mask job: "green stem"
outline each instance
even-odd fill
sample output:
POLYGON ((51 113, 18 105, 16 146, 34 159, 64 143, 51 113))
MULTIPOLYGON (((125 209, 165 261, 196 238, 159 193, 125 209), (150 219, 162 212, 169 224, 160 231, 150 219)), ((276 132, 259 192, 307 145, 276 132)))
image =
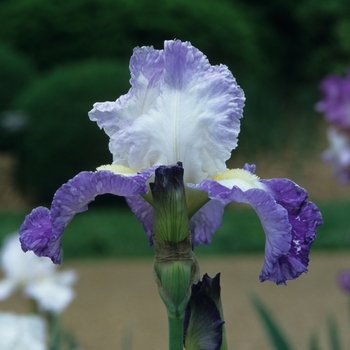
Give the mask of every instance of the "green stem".
POLYGON ((226 334, 226 328, 224 323, 222 330, 223 328, 222 340, 222 344, 220 348, 220 350, 228 350, 228 346, 226 334))
POLYGON ((169 338, 169 350, 183 350, 183 329, 184 315, 180 315, 177 317, 174 315, 168 315, 169 338))

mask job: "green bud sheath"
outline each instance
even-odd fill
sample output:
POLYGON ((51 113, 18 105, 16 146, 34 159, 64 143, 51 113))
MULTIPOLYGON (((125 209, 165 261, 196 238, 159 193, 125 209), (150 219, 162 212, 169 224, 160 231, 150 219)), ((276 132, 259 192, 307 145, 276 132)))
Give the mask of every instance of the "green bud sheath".
POLYGON ((191 295, 191 285, 198 282, 199 269, 197 262, 192 250, 191 238, 185 192, 183 181, 183 172, 182 163, 176 165, 170 166, 161 166, 155 170, 155 181, 151 186, 153 201, 154 212, 153 229, 153 237, 155 254, 154 271, 154 277, 158 287, 159 294, 167 309, 169 325, 169 349, 183 349, 183 320, 186 307, 191 295))
POLYGON ((185 239, 189 234, 189 226, 185 192, 183 181, 183 175, 184 171, 180 162, 178 165, 170 166, 161 166, 155 170, 155 182, 151 185, 151 189, 153 198, 154 216, 153 231, 154 229, 154 240, 158 241, 179 242, 185 239))

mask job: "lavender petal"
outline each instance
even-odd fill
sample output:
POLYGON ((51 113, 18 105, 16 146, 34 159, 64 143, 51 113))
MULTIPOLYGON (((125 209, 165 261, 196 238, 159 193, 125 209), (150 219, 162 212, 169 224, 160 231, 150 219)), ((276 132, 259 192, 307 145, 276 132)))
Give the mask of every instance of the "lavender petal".
POLYGON ((33 210, 26 218, 20 229, 20 239, 23 251, 33 250, 36 255, 50 257, 55 264, 61 263, 61 240, 64 229, 76 214, 87 208, 87 206, 96 196, 108 193, 121 196, 127 196, 146 193, 148 189, 145 178, 138 174, 134 176, 128 176, 118 175, 108 171, 99 171, 95 172, 81 172, 65 184, 55 193, 50 210, 46 208, 40 207, 33 210))

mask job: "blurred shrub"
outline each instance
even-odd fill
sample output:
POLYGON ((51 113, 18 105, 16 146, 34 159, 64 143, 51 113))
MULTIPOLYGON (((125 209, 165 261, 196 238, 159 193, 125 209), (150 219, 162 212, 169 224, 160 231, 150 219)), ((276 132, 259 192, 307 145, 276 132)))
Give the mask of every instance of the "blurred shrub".
MULTIPOLYGON (((69 1, 47 0, 16 0, 0 4, 0 38, 32 57, 40 70, 46 70, 60 63, 77 61, 88 58, 129 59, 134 46, 151 45, 162 49, 164 40, 176 38, 189 41, 207 55, 212 64, 224 63, 231 69, 240 85, 249 93, 249 105, 246 114, 251 120, 246 136, 250 140, 256 129, 263 126, 261 120, 267 120, 274 126, 279 114, 274 102, 279 98, 270 90, 276 79, 276 61, 267 55, 263 45, 270 41, 266 38, 268 31, 258 16, 247 7, 242 6, 239 1, 185 0, 75 0, 69 1), (263 90, 264 98, 259 94, 259 87, 263 90)), ((260 137, 253 137, 255 143, 250 143, 250 148, 255 145, 259 146, 260 137)), ((271 142, 272 138, 264 134, 264 144, 271 142)))
POLYGON ((0 151, 7 151, 14 148, 19 136, 19 130, 16 129, 16 121, 20 121, 12 114, 6 113, 15 97, 30 81, 35 75, 33 66, 28 59, 14 52, 4 45, 0 44, 0 151))
POLYGON ((115 100, 118 96, 127 92, 129 88, 129 72, 127 63, 89 61, 84 63, 74 64, 59 67, 36 81, 15 100, 14 107, 23 111, 28 115, 29 119, 27 130, 19 151, 19 167, 18 171, 20 183, 25 190, 34 200, 43 201, 50 201, 56 189, 79 172, 85 170, 94 170, 99 165, 111 163, 112 157, 108 150, 108 137, 100 130, 96 124, 90 121, 87 114, 92 108, 93 103, 98 101, 115 100))
POLYGON ((8 109, 14 97, 20 90, 24 88, 35 75, 33 66, 27 58, 22 55, 18 54, 2 44, 0 44, 0 113, 8 109))
POLYGON ((326 75, 333 73, 344 74, 345 67, 349 67, 350 63, 350 2, 346 0, 326 1, 328 0, 310 0, 301 2, 301 5, 294 11, 301 30, 303 34, 300 41, 300 49, 307 52, 307 60, 304 60, 302 70, 303 74, 313 82, 318 81, 326 75))
POLYGON ((69 1, 47 0, 15 0, 0 4, 0 38, 33 58, 40 68, 46 69, 59 63, 95 57, 120 58, 128 59, 134 46, 153 45, 157 48, 162 48, 164 39, 178 39, 190 41, 208 55, 213 63, 240 64, 242 68, 254 64, 260 66, 263 59, 256 40, 260 30, 239 3, 232 5, 223 0, 195 0, 191 1, 183 0, 75 0, 69 1))

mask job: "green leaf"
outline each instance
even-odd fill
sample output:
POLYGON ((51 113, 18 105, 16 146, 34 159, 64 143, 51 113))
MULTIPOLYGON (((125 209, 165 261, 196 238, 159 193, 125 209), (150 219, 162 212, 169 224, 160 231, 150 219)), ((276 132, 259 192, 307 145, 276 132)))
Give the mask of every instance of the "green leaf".
POLYGON ((337 324, 334 318, 330 316, 327 321, 328 328, 328 332, 330 347, 333 350, 341 350, 341 347, 339 333, 338 329, 337 324))
POLYGON ((257 296, 253 295, 251 298, 252 303, 261 319, 264 325, 265 329, 268 334, 274 349, 279 350, 291 350, 292 348, 277 323, 273 318, 270 313, 257 296))
POLYGON ((309 345, 309 350, 321 350, 321 348, 319 346, 318 342, 318 338, 316 334, 317 333, 313 333, 310 338, 309 345))

